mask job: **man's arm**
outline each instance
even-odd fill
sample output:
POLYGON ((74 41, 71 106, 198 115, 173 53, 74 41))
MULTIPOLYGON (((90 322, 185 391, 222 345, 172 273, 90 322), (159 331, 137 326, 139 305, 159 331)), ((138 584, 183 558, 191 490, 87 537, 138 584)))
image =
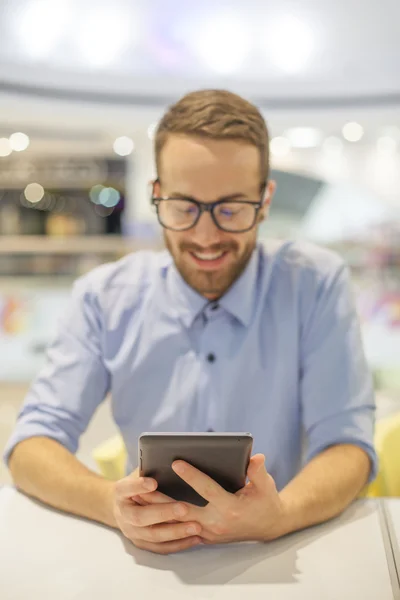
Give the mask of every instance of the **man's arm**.
POLYGON ((328 520, 338 515, 356 498, 367 482, 371 467, 371 461, 367 454, 359 447, 347 444, 330 447, 312 459, 302 470, 279 494, 284 512, 275 529, 268 535, 268 539, 274 539, 284 535, 328 520))
POLYGON ((9 462, 10 471, 16 486, 25 493, 38 499, 58 509, 115 527, 116 523, 113 510, 115 483, 107 480, 86 468, 78 459, 57 441, 43 437, 33 437, 20 442, 12 452, 9 462))
POLYGON ((74 456, 81 435, 85 430, 93 414, 109 390, 109 374, 104 364, 101 343, 102 336, 101 315, 86 276, 75 283, 69 307, 65 313, 58 332, 48 349, 46 362, 29 390, 19 414, 16 426, 5 448, 4 459, 9 466, 16 485, 25 492, 58 508, 110 524, 107 495, 110 491, 110 484, 83 466, 74 456))

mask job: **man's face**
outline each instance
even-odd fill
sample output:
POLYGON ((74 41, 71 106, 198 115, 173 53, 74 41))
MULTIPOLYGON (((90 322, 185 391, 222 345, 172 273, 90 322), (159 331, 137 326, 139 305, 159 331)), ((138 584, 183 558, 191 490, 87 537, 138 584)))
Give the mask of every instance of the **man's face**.
MULTIPOLYGON (((155 184, 154 196, 184 197, 208 203, 223 199, 246 200, 256 202, 260 202, 260 158, 258 149, 249 144, 229 140, 219 141, 190 136, 173 134, 169 136, 161 154, 160 176, 161 184, 155 184)), ((256 245, 257 226, 245 233, 231 233, 220 230, 213 221, 210 213, 203 213, 195 226, 189 230, 178 232, 164 229, 165 243, 173 258, 178 270, 186 282, 199 293, 209 299, 216 299, 223 295, 244 270, 256 245), (215 256, 215 260, 209 259, 215 256)), ((274 191, 274 183, 270 182, 265 197, 265 203, 259 214, 259 221, 265 217, 274 191)))

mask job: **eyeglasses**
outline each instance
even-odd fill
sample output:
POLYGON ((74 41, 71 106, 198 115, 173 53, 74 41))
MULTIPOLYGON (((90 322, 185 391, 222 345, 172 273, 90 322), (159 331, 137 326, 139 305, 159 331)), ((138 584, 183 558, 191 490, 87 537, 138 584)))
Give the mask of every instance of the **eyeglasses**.
POLYGON ((199 220, 203 212, 209 212, 216 226, 223 231, 235 233, 242 233, 251 230, 256 223, 258 214, 263 204, 263 201, 256 202, 240 200, 222 200, 212 203, 206 203, 190 199, 167 197, 152 197, 152 204, 156 207, 157 215, 159 222, 164 228, 175 231, 185 231, 195 226, 199 220))

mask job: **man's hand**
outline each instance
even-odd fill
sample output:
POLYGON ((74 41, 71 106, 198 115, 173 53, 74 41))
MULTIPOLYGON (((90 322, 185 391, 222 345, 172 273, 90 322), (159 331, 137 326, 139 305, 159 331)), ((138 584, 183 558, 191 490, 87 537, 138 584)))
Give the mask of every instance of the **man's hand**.
POLYGON ((179 503, 157 491, 157 482, 150 478, 140 478, 137 469, 135 473, 115 483, 114 504, 114 515, 117 525, 124 535, 139 548, 161 554, 168 554, 181 551, 200 544, 202 539, 198 536, 201 532, 201 528, 198 523, 186 518, 190 510, 183 503, 179 503))
POLYGON ((234 494, 228 492, 212 479, 194 467, 183 461, 177 461, 173 463, 172 468, 177 474, 206 500, 210 503, 204 507, 197 507, 187 503, 188 513, 182 520, 200 523, 202 531, 200 535, 204 543, 214 544, 241 541, 266 541, 274 538, 276 530, 280 522, 284 517, 284 508, 273 479, 267 472, 265 466, 265 457, 259 453, 251 458, 247 474, 249 481, 244 488, 234 494))

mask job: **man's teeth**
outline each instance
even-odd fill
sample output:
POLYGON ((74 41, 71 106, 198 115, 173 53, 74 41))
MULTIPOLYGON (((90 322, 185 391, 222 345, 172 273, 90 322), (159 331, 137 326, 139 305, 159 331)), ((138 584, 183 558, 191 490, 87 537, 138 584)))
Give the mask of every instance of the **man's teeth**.
POLYGON ((210 260, 215 260, 221 257, 224 253, 225 252, 220 252, 212 254, 206 253, 207 254, 199 253, 193 253, 195 257, 201 260, 212 261, 210 260))

